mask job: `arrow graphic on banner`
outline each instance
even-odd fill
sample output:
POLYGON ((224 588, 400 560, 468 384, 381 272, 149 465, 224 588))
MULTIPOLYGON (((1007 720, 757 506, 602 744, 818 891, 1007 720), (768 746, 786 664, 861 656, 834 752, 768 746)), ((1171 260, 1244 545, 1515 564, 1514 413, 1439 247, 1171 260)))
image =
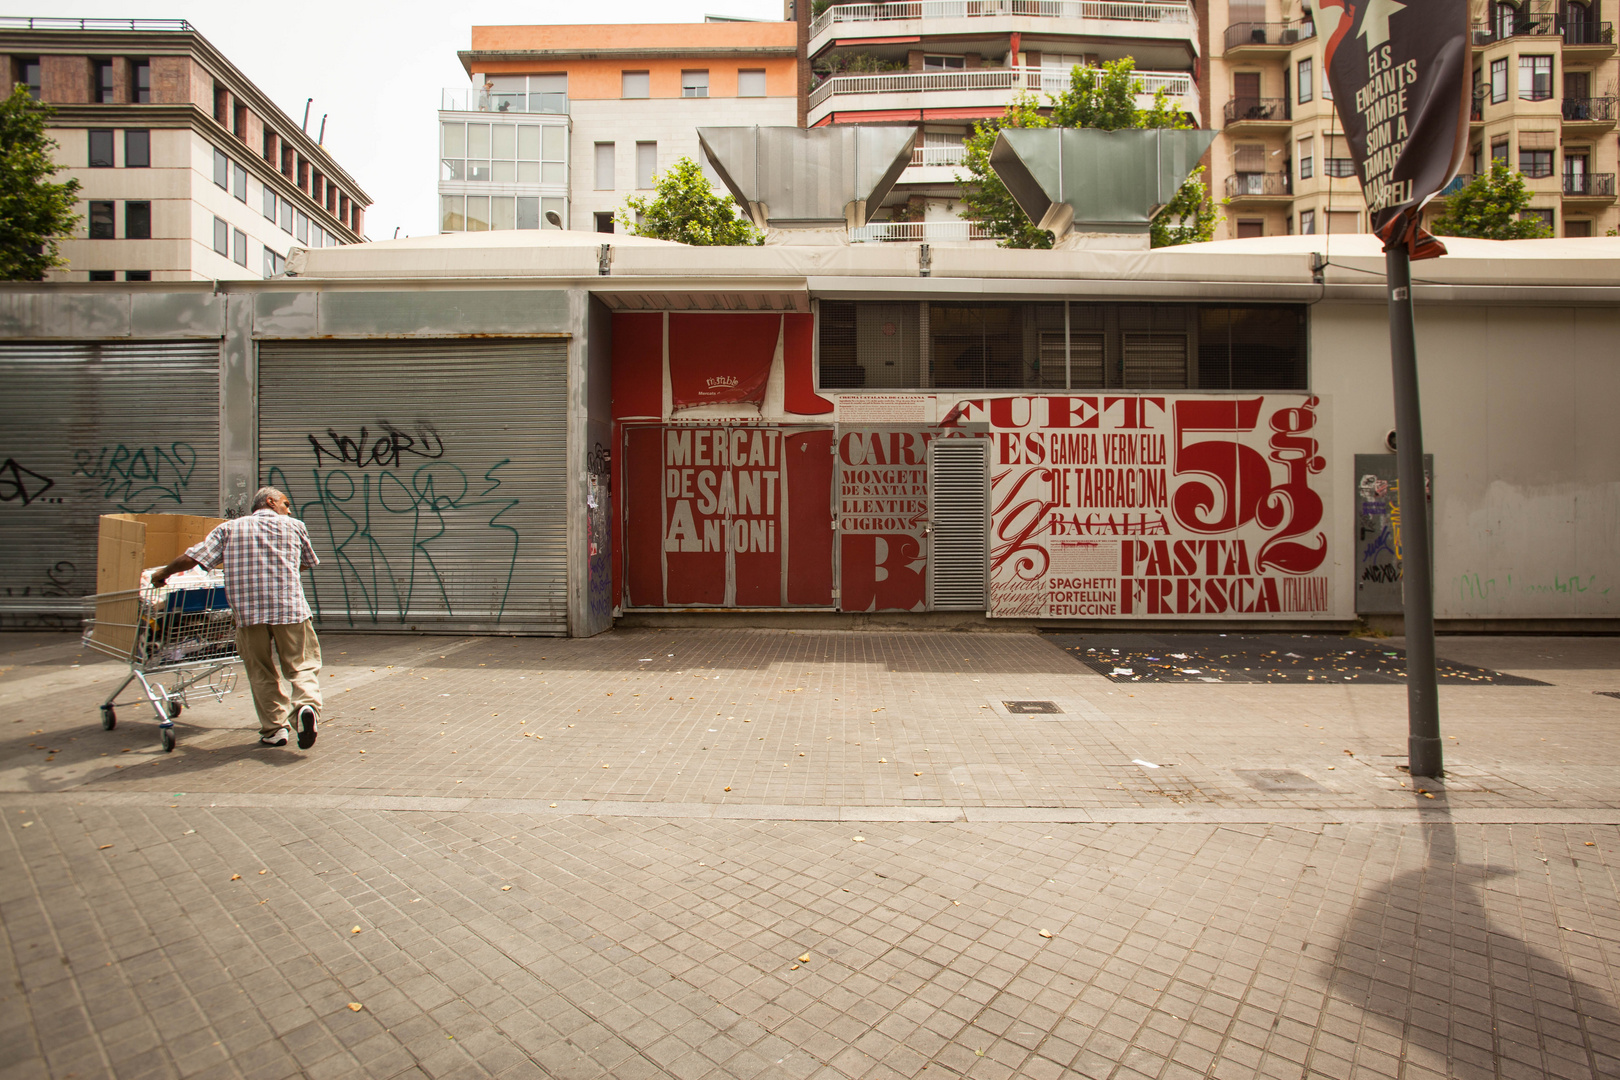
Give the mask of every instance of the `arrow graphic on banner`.
POLYGON ((1365 38, 1365 44, 1368 52, 1390 41, 1389 19, 1407 6, 1395 0, 1368 0, 1362 19, 1360 29, 1356 32, 1365 38))

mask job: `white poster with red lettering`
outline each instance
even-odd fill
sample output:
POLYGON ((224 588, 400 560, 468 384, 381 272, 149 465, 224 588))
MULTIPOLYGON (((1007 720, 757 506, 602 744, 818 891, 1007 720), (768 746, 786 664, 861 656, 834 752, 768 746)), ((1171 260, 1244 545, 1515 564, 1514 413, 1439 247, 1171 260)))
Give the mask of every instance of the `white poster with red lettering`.
POLYGON ((992 445, 990 613, 1000 618, 1327 617, 1334 614, 1334 569, 1324 516, 1332 498, 1325 408, 1317 395, 1206 396, 1098 395, 963 400, 949 412, 942 426, 986 424, 992 445))

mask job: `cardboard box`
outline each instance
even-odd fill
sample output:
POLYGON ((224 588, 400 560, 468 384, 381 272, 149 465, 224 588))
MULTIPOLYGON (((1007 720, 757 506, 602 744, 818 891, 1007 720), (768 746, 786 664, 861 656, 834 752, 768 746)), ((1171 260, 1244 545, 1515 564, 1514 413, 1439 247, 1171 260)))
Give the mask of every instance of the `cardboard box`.
POLYGON ((165 514, 109 514, 100 516, 99 526, 96 594, 98 598, 91 638, 97 643, 113 650, 126 651, 133 649, 139 611, 138 593, 142 570, 164 566, 202 539, 226 519, 189 515, 165 514))

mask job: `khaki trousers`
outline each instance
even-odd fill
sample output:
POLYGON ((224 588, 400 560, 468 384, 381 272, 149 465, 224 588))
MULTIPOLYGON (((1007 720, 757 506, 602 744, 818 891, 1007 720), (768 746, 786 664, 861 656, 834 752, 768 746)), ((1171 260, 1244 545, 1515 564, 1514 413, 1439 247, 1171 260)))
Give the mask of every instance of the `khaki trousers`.
POLYGON ((297 624, 260 624, 237 627, 236 639, 242 664, 250 685, 262 735, 269 735, 284 727, 290 727, 293 713, 307 703, 320 713, 322 702, 319 680, 321 665, 320 645, 311 620, 297 624))

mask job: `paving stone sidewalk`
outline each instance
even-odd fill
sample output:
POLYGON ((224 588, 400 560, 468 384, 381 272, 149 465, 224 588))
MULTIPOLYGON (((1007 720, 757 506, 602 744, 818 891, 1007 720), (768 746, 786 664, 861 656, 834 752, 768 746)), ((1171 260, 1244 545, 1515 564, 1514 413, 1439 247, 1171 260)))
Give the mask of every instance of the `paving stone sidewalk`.
POLYGON ((1611 639, 1442 638, 1441 655, 1547 684, 1442 688, 1449 777, 1413 786, 1405 761, 1402 686, 1114 684, 1035 635, 621 631, 588 641, 326 635, 328 712, 313 752, 257 750, 245 696, 187 707, 174 754, 162 753, 151 713, 121 708, 116 731, 102 731, 96 708, 125 671, 59 634, 0 635, 0 1078, 45 1076, 1400 1077, 1620 1076, 1620 698, 1620 647, 1611 639), (1014 715, 1005 701, 1051 700, 1060 714, 1014 715))

